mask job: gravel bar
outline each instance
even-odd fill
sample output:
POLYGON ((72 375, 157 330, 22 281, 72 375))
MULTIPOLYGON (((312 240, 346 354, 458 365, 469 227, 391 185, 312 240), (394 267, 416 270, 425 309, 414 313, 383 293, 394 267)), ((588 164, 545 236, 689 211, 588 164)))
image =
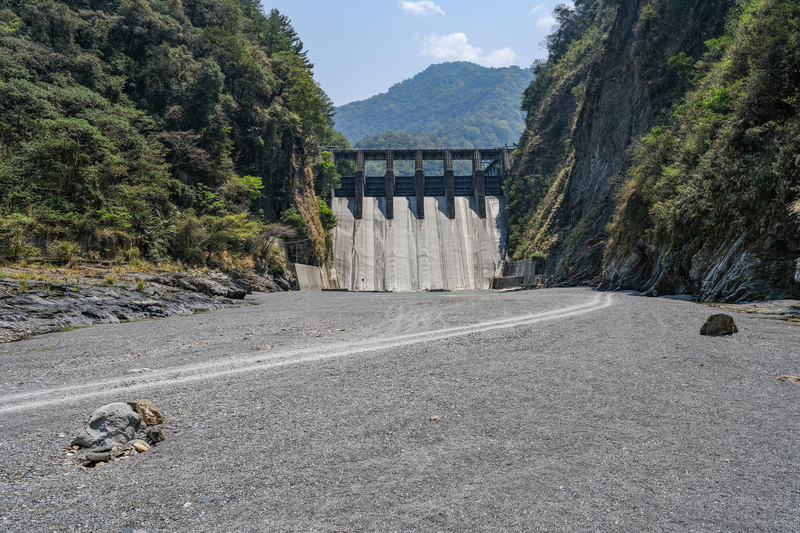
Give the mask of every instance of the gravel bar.
POLYGON ((282 293, 254 295, 259 305, 160 320, 102 325, 0 345, 0 531, 74 532, 427 531, 800 531, 800 417, 800 385, 777 377, 800 374, 800 329, 796 322, 731 311, 740 332, 727 338, 698 335, 705 318, 719 310, 687 301, 578 289, 546 289, 538 291, 453 293, 282 293), (152 400, 165 415, 165 441, 149 451, 83 471, 68 459, 67 445, 97 406, 140 398, 152 400))

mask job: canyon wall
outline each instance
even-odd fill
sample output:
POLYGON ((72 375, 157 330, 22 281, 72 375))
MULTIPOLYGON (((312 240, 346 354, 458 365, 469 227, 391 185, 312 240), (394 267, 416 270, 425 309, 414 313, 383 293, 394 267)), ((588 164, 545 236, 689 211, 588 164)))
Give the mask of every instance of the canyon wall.
MULTIPOLYGON (((545 272, 550 284, 587 284, 606 289, 632 289, 652 295, 689 294, 703 301, 736 301, 800 296, 800 233, 796 200, 800 193, 800 156, 796 166, 786 163, 765 176, 755 174, 770 161, 767 146, 780 143, 773 160, 794 162, 797 146, 796 100, 787 99, 784 115, 752 118, 744 110, 748 91, 752 95, 760 73, 776 70, 753 59, 745 59, 746 33, 769 27, 770 10, 787 5, 788 27, 797 29, 793 7, 780 0, 767 0, 742 9, 762 9, 750 19, 764 22, 754 29, 736 30, 739 13, 732 2, 710 3, 705 0, 645 0, 624 2, 579 2, 574 17, 561 28, 577 27, 574 38, 559 49, 553 37, 549 61, 533 65, 538 74, 522 101, 529 113, 527 128, 520 141, 513 175, 505 184, 511 224, 510 249, 514 259, 532 257, 545 260, 545 272), (654 158, 657 179, 646 176, 647 142, 662 142, 660 126, 673 137, 672 143, 654 158), (738 154, 727 177, 714 179, 716 161, 725 153, 738 154), (756 196, 748 182, 769 182, 761 188, 774 191, 744 205, 743 197, 756 196), (713 107, 726 83, 732 88, 726 106, 713 107), (693 143, 704 143, 695 160, 686 155, 693 143), (763 131, 768 128, 783 128, 779 142, 763 131), (737 138, 748 135, 755 140, 745 147, 737 145, 737 138), (711 134, 702 132, 703 128, 718 128, 711 134), (741 135, 727 133, 741 127, 741 135), (762 158, 748 167, 748 159, 762 158), (759 220, 745 211, 759 212, 759 220), (710 206, 701 208, 697 197, 710 206)), ((790 61, 784 77, 775 86, 776 94, 797 81, 790 61)), ((767 110, 782 105, 780 99, 760 106, 767 110)))

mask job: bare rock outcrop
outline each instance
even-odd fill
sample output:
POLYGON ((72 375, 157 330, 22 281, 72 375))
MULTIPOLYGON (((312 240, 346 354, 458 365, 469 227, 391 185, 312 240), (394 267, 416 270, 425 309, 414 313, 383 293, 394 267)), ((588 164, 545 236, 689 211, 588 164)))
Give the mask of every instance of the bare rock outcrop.
POLYGON ((738 238, 719 241, 694 242, 678 250, 652 249, 641 243, 631 255, 611 260, 607 265, 599 288, 606 290, 638 290, 649 296, 680 294, 692 295, 696 301, 711 302, 737 302, 771 300, 800 296, 800 282, 796 278, 796 264, 793 258, 758 254, 747 244, 747 236, 743 235, 738 238))
POLYGON ((99 281, 115 272, 96 271, 93 276, 74 281, 38 281, 34 279, 0 279, 0 341, 12 341, 36 335, 97 324, 113 324, 127 321, 175 316, 211 311, 225 307, 247 305, 246 296, 253 292, 278 292, 291 289, 295 281, 289 277, 251 274, 227 273, 174 272, 155 275, 135 273, 120 276, 111 283, 99 281))

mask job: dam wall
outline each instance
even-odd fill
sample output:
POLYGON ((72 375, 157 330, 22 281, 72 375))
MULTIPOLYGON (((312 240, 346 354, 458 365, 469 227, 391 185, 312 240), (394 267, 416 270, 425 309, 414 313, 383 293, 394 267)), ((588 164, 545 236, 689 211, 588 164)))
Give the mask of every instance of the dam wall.
POLYGON ((411 196, 377 196, 363 198, 359 207, 354 197, 334 197, 332 207, 338 222, 333 232, 333 257, 329 264, 328 276, 331 287, 360 291, 484 290, 489 289, 506 252, 507 228, 504 196, 485 196, 485 213, 481 213, 475 196, 427 196, 423 197, 411 196), (387 201, 392 201, 388 211, 394 218, 387 217, 387 201), (423 209, 418 209, 418 200, 424 201, 423 209), (418 218, 417 213, 424 213, 424 218, 418 218), (447 212, 454 207, 455 213, 447 212))

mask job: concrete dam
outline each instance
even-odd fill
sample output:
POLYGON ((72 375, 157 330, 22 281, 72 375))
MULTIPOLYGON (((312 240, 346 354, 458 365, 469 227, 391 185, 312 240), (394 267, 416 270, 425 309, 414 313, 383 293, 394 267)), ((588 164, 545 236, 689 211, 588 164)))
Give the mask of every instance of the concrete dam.
POLYGON ((339 222, 333 232, 333 256, 327 268, 325 284, 332 288, 366 291, 483 290, 489 289, 506 255, 507 224, 501 184, 510 166, 509 152, 503 148, 488 150, 380 150, 334 151, 334 163, 341 169, 356 169, 351 176, 343 175, 341 187, 333 191, 332 208, 339 222))

